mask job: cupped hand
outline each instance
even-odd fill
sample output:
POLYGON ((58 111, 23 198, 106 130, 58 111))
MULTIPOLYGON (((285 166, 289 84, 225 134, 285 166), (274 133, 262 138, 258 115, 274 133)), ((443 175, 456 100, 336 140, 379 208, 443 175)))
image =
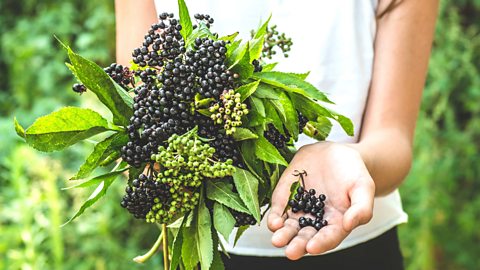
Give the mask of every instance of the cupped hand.
POLYGON ((367 223, 372 216, 375 185, 358 151, 350 146, 337 143, 325 142, 320 142, 300 148, 281 177, 272 195, 272 205, 268 217, 268 228, 274 232, 272 239, 272 244, 277 247, 287 246, 285 254, 288 258, 294 260, 298 259, 307 253, 314 254, 321 254, 338 246, 355 227, 367 223), (300 171, 304 170, 309 174, 304 178, 306 190, 315 189, 318 195, 322 193, 326 195, 324 219, 328 220, 328 225, 318 231, 310 226, 300 228, 298 218, 306 214, 302 212, 294 213, 289 209, 284 215, 284 210, 289 198, 291 184, 299 178, 293 175, 295 170, 300 171))

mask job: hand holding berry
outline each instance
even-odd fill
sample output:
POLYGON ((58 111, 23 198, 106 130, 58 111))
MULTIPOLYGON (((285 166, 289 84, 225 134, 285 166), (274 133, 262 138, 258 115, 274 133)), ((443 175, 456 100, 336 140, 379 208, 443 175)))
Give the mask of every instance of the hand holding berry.
POLYGON ((274 232, 272 239, 273 246, 282 247, 287 246, 286 255, 289 259, 298 259, 307 253, 314 254, 323 253, 338 246, 354 228, 369 221, 372 216, 375 185, 359 153, 352 147, 336 143, 321 142, 302 147, 297 153, 288 167, 284 172, 272 196, 272 207, 268 217, 268 228, 274 232), (308 171, 308 177, 305 178, 305 185, 307 189, 314 189, 320 193, 324 193, 328 199, 326 203, 324 217, 328 221, 328 225, 317 231, 314 227, 308 226, 302 228, 299 224, 300 217, 304 216, 304 213, 294 213, 289 209, 285 215, 282 215, 289 198, 291 184, 298 179, 291 176, 296 169, 308 171))

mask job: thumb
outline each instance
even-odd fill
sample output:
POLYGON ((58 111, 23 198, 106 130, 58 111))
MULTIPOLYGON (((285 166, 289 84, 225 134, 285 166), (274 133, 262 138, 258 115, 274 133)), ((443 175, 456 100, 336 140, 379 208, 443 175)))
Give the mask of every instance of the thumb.
POLYGON ((298 180, 285 170, 276 187, 272 195, 271 204, 271 208, 268 215, 267 220, 267 224, 269 229, 273 232, 283 227, 286 216, 283 212, 287 205, 290 194, 290 188, 292 184, 298 180))
POLYGON ((345 230, 349 232, 359 225, 364 224, 370 221, 372 217, 373 213, 373 209, 375 190, 375 186, 370 176, 365 180, 359 180, 350 190, 348 195, 349 195, 351 203, 350 207, 347 210, 344 215, 343 222, 343 226, 345 230))

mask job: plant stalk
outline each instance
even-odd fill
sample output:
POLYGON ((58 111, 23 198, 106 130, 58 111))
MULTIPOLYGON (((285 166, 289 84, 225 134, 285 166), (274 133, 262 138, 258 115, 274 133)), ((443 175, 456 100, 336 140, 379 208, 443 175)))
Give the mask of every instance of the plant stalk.
POLYGON ((167 226, 166 224, 162 224, 162 230, 163 238, 162 236, 163 244, 163 252, 164 266, 164 270, 169 270, 169 259, 168 240, 168 235, 167 226))

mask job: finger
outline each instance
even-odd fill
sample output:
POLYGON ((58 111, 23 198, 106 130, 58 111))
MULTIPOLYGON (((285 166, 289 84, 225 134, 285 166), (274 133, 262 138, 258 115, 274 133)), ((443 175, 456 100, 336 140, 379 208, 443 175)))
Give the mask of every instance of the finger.
POLYGON ((327 225, 318 231, 308 242, 306 246, 306 251, 311 254, 320 254, 335 248, 345 239, 348 234, 342 227, 341 225, 327 225))
POLYGON ((351 188, 349 192, 349 196, 351 201, 351 206, 347 210, 344 215, 343 222, 343 228, 347 231, 351 231, 358 226, 366 223, 371 220, 373 213, 373 209, 375 189, 373 182, 370 178, 368 181, 359 181, 355 186, 351 188))
POLYGON ((268 215, 267 220, 267 225, 270 230, 274 232, 283 227, 286 217, 283 213, 288 201, 290 194, 290 186, 296 180, 287 169, 283 174, 278 183, 272 195, 271 203, 271 208, 268 215))
POLYGON ((290 242, 287 247, 285 251, 286 256, 291 260, 297 260, 299 259, 307 253, 307 249, 306 249, 308 241, 315 235, 317 231, 312 227, 308 226, 310 227, 305 227, 301 229, 298 233, 290 242))
POLYGON ((295 237, 300 229, 300 227, 297 220, 293 218, 287 218, 289 219, 285 220, 284 226, 275 232, 272 237, 272 244, 276 247, 280 248, 285 246, 290 242, 293 237, 295 237))

